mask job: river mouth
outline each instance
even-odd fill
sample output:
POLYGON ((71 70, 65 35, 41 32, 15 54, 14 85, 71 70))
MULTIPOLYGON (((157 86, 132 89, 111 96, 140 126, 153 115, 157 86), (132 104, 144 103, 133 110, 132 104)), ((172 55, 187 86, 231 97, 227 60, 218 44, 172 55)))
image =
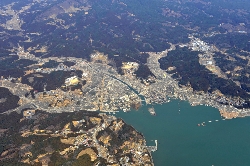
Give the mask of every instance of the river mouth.
POLYGON ((156 116, 152 116, 148 111, 148 107, 145 105, 141 107, 138 111, 133 111, 126 113, 121 111, 115 115, 124 119, 126 123, 132 125, 135 129, 143 134, 147 141, 147 145, 154 145, 154 140, 158 139, 158 150, 152 154, 155 166, 161 166, 165 165, 170 166, 185 166, 190 165, 195 166, 228 165, 249 165, 250 161, 249 154, 250 156, 250 145, 249 141, 250 135, 250 118, 241 118, 229 120, 224 120, 220 115, 218 110, 214 108, 206 106, 198 106, 192 107, 187 101, 171 100, 171 102, 161 105, 155 105, 156 116), (197 125, 204 122, 205 126, 197 125))

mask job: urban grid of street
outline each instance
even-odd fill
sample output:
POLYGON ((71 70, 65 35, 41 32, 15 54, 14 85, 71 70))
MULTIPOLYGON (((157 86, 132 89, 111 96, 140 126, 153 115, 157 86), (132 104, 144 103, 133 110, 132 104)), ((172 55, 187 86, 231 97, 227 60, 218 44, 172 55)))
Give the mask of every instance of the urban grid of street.
MULTIPOLYGON (((100 63, 90 62, 84 59, 72 57, 65 57, 61 58, 57 57, 43 58, 36 57, 23 49, 21 46, 15 48, 16 52, 20 59, 29 59, 37 61, 37 63, 42 64, 51 60, 59 62, 67 61, 74 62, 74 66, 69 67, 65 65, 61 65, 56 68, 39 68, 34 70, 33 72, 42 73, 48 73, 60 70, 69 71, 80 70, 84 73, 81 79, 86 80, 86 84, 82 88, 83 95, 77 95, 73 92, 63 92, 59 86, 57 90, 46 91, 47 95, 52 95, 59 94, 55 98, 66 99, 70 99, 72 102, 65 107, 49 107, 49 103, 48 100, 39 100, 28 97, 24 97, 24 94, 30 91, 31 87, 17 83, 12 83, 10 78, 1 78, 1 86, 9 88, 12 92, 14 94, 18 95, 22 100, 22 105, 8 112, 19 111, 26 107, 31 108, 39 109, 51 112, 71 112, 79 110, 83 110, 94 111, 99 110, 105 112, 113 112, 121 110, 126 111, 124 112, 131 110, 131 103, 140 104, 145 100, 145 104, 162 104, 170 101, 170 98, 177 98, 189 101, 191 105, 206 105, 211 106, 228 113, 237 113, 238 118, 250 115, 250 109, 237 109, 232 105, 237 105, 237 103, 230 99, 231 104, 221 104, 229 99, 214 94, 208 93, 197 93, 190 87, 180 86, 177 81, 172 78, 170 74, 160 68, 159 59, 166 56, 169 51, 175 50, 176 45, 170 43, 171 47, 167 50, 158 53, 148 52, 149 56, 146 64, 155 76, 155 82, 149 85, 145 85, 141 80, 136 78, 135 74, 121 75, 113 68, 105 63, 100 63)), ((196 50, 204 51, 206 56, 208 54, 213 55, 209 51, 209 47, 203 42, 193 38, 193 43, 184 45, 196 50), (198 47, 196 43, 203 45, 198 47)), ((44 93, 40 92, 35 95, 36 99, 44 93)), ((103 54, 98 52, 99 56, 103 54)), ((238 104, 245 103, 243 101, 238 104)))

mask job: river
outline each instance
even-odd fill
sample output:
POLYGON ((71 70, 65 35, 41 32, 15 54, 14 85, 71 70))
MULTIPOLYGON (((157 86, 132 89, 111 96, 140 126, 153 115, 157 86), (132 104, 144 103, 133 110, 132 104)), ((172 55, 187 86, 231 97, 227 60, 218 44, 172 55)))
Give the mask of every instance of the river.
POLYGON ((191 106, 187 101, 171 100, 171 102, 161 105, 154 105, 157 116, 152 116, 149 114, 147 106, 143 106, 137 111, 133 110, 127 113, 121 111, 115 115, 123 119, 144 135, 147 141, 147 145, 155 145, 153 140, 158 139, 158 150, 152 153, 155 166, 216 166, 250 166, 250 118, 240 118, 229 120, 223 120, 220 115, 218 110, 214 108, 206 106, 191 106), (206 126, 197 126, 197 124, 204 122, 206 126))

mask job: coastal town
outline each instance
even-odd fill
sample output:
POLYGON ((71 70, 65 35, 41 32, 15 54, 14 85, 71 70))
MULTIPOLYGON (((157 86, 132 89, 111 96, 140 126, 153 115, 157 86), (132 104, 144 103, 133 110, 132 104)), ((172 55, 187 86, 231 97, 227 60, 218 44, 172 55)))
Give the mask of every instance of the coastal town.
MULTIPOLYGON (((191 105, 205 105, 214 107, 218 109, 223 117, 227 119, 248 116, 250 113, 249 109, 238 109, 234 106, 242 106, 245 100, 229 98, 217 91, 213 93, 195 92, 191 87, 185 86, 180 86, 177 81, 172 78, 170 74, 160 68, 159 59, 166 56, 170 51, 175 50, 176 46, 172 44, 169 49, 159 53, 148 52, 149 56, 147 61, 147 65, 155 77, 153 77, 154 83, 146 84, 147 80, 141 81, 133 74, 138 68, 139 63, 133 62, 128 62, 123 64, 124 75, 119 74, 115 69, 108 65, 110 61, 107 56, 99 52, 94 53, 90 55, 90 61, 79 58, 72 57, 62 58, 57 57, 43 58, 36 57, 20 46, 11 50, 22 59, 28 59, 37 61, 37 64, 32 65, 26 72, 30 81, 36 77, 44 77, 40 74, 49 74, 56 71, 69 72, 81 71, 83 73, 79 76, 74 75, 64 79, 64 84, 52 90, 46 90, 46 84, 44 90, 33 95, 28 95, 33 88, 29 85, 21 83, 20 78, 1 78, 1 86, 10 89, 12 93, 20 97, 19 105, 21 106, 7 112, 15 111, 19 112, 25 108, 31 108, 43 110, 50 112, 73 112, 78 110, 97 111, 114 113, 120 110, 126 112, 132 109, 137 109, 143 104, 160 104, 169 102, 171 98, 177 98, 189 101, 191 105), (58 63, 57 67, 47 68, 42 67, 42 65, 51 61, 58 63), (65 61, 71 62, 75 65, 69 66, 62 63, 65 61), (77 85, 81 85, 80 88, 73 90, 68 90, 77 85)), ((190 45, 194 50, 201 49, 205 52, 201 62, 205 61, 204 56, 209 54, 212 55, 210 47, 198 39, 194 39, 190 45)), ((213 59, 206 59, 206 64, 214 65, 213 59)))
POLYGON ((0 5, 0 116, 0 136, 1 140, 0 165, 30 165, 55 166, 64 165, 77 166, 81 165, 106 166, 201 165, 236 165, 239 161, 245 166, 250 162, 247 156, 248 118, 242 118, 250 115, 250 35, 250 13, 248 0, 241 3, 230 1, 168 1, 164 0, 154 1, 135 1, 45 0, 1 0, 0 5), (237 153, 240 158, 227 158, 237 153))
MULTIPOLYGON (((241 117, 250 115, 250 110, 244 107, 245 101, 241 98, 226 96, 218 90, 211 93, 198 92, 193 90, 191 86, 184 86, 179 84, 177 80, 173 79, 171 74, 167 72, 175 69, 175 66, 171 66, 166 71, 161 69, 159 61, 162 58, 168 56, 169 52, 176 50, 176 47, 185 47, 192 51, 199 51, 199 63, 204 66, 215 75, 224 79, 228 79, 226 74, 217 65, 214 56, 215 52, 225 53, 215 46, 208 43, 199 38, 196 32, 187 34, 188 42, 175 44, 167 42, 170 48, 164 51, 158 52, 140 52, 141 56, 145 54, 149 55, 145 64, 153 74, 147 78, 138 79, 135 73, 143 63, 129 55, 131 61, 123 61, 120 69, 123 74, 117 70, 112 59, 102 53, 97 51, 89 55, 88 59, 72 57, 42 57, 35 55, 40 53, 47 54, 49 47, 45 44, 39 43, 33 46, 25 47, 24 43, 28 43, 32 43, 32 36, 40 36, 41 32, 30 32, 24 33, 22 26, 25 22, 21 15, 27 12, 30 13, 30 9, 37 3, 40 3, 43 8, 49 4, 46 2, 38 2, 34 1, 25 5, 19 9, 14 8, 15 4, 14 2, 4 6, 0 11, 0 15, 7 17, 0 26, 7 31, 15 30, 20 31, 19 35, 25 35, 25 42, 17 42, 12 48, 7 50, 11 52, 9 56, 17 56, 22 59, 34 61, 34 64, 26 67, 24 77, 16 78, 6 77, 1 77, 0 85, 9 89, 12 93, 20 98, 19 103, 19 107, 9 110, 9 113, 15 111, 19 112, 23 109, 27 108, 40 109, 53 113, 66 112, 73 112, 78 110, 97 111, 114 113, 121 110, 125 112, 139 108, 143 105, 154 104, 161 104, 170 102, 171 98, 176 98, 189 101, 191 105, 207 105, 217 108, 221 113, 224 118, 241 117), (50 88, 44 81, 42 91, 31 85, 39 84, 38 79, 48 79, 45 77, 56 73, 68 73, 67 77, 63 77, 63 83, 54 88, 50 88), (44 65, 52 61, 58 64, 50 68, 44 65), (64 64, 65 61, 74 64, 72 65, 64 64)), ((74 26, 76 24, 67 24, 63 18, 56 17, 63 13, 71 17, 81 11, 88 17, 92 11, 90 3, 84 2, 80 8, 77 2, 71 3, 67 1, 59 4, 55 4, 54 8, 35 18, 36 21, 51 19, 48 24, 64 30, 74 26)), ((248 32, 244 28, 245 24, 240 22, 240 26, 234 27, 233 31, 242 32, 248 32)), ((164 9, 163 15, 181 15, 180 13, 170 12, 170 9, 164 9)), ((141 36, 133 32, 135 40, 141 40, 141 36)), ((90 35, 88 40, 91 47, 94 40, 90 35)), ((228 24, 221 23, 217 26, 228 28, 228 24)), ((221 32, 211 32, 212 33, 204 36, 213 36, 221 32)), ((135 17, 134 13, 129 13, 130 16, 135 17)), ((143 47, 147 45, 147 43, 143 43, 143 47)), ((238 85, 238 81, 233 81, 238 85)), ((78 39, 77 35, 74 39, 78 39)), ((173 23, 169 22, 170 26, 173 23)), ((116 54, 113 56, 120 56, 116 54)))

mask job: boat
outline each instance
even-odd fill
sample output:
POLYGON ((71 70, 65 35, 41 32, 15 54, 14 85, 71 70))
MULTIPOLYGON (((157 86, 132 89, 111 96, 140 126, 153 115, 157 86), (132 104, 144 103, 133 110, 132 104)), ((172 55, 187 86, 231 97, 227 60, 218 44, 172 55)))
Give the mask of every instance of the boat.
POLYGON ((148 108, 148 110, 150 114, 155 116, 156 115, 155 111, 153 107, 149 107, 151 108, 148 108))

